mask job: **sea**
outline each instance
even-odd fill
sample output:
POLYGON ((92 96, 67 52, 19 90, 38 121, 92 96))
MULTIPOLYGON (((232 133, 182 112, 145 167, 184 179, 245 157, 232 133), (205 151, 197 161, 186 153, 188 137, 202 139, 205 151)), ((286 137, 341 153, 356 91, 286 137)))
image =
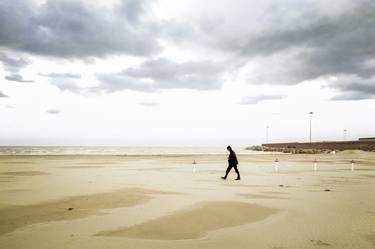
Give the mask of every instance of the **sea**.
MULTIPOLYGON (((138 146, 140 147, 124 146, 0 146, 0 155, 201 155, 205 155, 210 154, 214 155, 227 154, 226 147, 154 147, 138 146)), ((245 147, 234 147, 235 152, 238 154, 264 154, 265 152, 246 150, 245 147)))

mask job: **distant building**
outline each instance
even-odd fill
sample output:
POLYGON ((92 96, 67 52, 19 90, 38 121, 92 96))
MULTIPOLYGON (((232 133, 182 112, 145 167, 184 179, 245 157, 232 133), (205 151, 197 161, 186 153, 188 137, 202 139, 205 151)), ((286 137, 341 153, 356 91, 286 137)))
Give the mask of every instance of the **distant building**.
POLYGON ((262 146, 273 148, 277 148, 281 149, 285 148, 290 149, 317 149, 340 150, 353 150, 358 149, 360 150, 371 151, 375 150, 375 137, 370 137, 368 138, 360 138, 354 141, 328 141, 308 143, 288 142, 290 143, 272 143, 262 144, 262 146))
POLYGON ((365 138, 360 138, 357 140, 362 141, 375 141, 375 137, 369 137, 365 138))

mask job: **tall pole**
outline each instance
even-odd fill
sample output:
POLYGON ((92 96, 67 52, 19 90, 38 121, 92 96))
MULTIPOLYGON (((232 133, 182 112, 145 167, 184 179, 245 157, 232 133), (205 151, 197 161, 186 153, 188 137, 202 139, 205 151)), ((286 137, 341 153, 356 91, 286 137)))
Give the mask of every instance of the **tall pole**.
POLYGON ((268 144, 269 132, 268 134, 269 128, 268 124, 266 127, 266 144, 268 144))
POLYGON ((313 112, 309 112, 310 118, 310 125, 309 140, 310 144, 312 141, 312 117, 314 113, 313 112))
POLYGON ((343 140, 346 141, 347 133, 347 129, 344 129, 343 132, 343 140))

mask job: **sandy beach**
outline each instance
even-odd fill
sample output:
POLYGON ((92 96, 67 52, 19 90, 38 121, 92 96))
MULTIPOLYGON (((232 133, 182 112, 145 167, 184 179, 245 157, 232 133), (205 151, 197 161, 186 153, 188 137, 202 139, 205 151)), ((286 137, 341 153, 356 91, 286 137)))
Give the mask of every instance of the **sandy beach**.
POLYGON ((213 248, 256 248, 283 249, 320 248, 375 248, 375 153, 355 151, 347 151, 335 154, 304 155, 278 154, 238 154, 241 181, 234 181, 236 173, 232 172, 226 181, 220 179, 226 169, 226 155, 80 155, 0 156, 0 248, 25 249, 105 248, 109 249, 126 248, 213 248), (279 161, 278 173, 274 169, 276 157, 279 161), (317 159, 317 172, 313 168, 313 162, 317 159), (351 159, 355 161, 353 172, 350 163, 351 159))

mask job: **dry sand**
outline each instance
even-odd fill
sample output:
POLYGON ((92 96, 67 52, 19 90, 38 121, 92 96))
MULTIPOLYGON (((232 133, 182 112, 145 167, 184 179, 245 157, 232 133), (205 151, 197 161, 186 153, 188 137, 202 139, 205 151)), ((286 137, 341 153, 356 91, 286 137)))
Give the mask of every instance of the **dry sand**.
POLYGON ((227 181, 219 179, 225 169, 226 155, 133 156, 0 156, 0 248, 24 249, 57 248, 143 248, 267 248, 271 249, 330 248, 375 248, 375 153, 350 151, 332 155, 239 155, 242 181, 234 181, 235 175, 233 171, 227 181), (274 161, 277 157, 280 162, 279 173, 274 172, 274 161), (318 172, 313 171, 313 160, 318 159, 318 172), (355 159, 355 171, 350 171, 350 162, 355 159), (197 161, 195 174, 191 163, 197 161))

